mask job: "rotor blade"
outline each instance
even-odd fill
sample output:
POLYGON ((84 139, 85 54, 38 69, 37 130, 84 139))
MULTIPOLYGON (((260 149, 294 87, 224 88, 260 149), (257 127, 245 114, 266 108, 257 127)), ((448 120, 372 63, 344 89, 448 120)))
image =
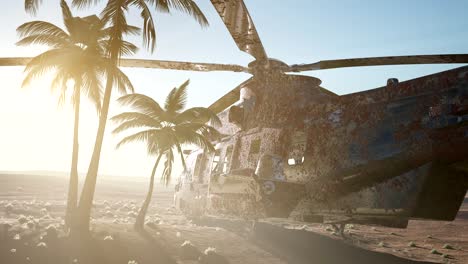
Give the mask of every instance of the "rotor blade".
POLYGON ((202 71, 206 72, 211 71, 223 71, 244 72, 249 73, 249 69, 240 65, 228 64, 201 63, 171 61, 153 60, 141 59, 120 59, 120 66, 125 67, 151 68, 166 69, 177 70, 198 71, 202 71))
POLYGON ((468 63, 468 54, 447 54, 445 55, 425 55, 403 56, 378 57, 346 59, 334 60, 325 60, 310 64, 300 64, 292 65, 285 71, 290 72, 294 72, 318 70, 350 67, 365 66, 399 65, 418 64, 445 64, 468 63))
MULTIPOLYGON (((248 68, 239 65, 227 64, 199 63, 184 62, 172 61, 152 60, 142 59, 120 59, 120 66, 125 67, 149 68, 166 69, 176 70, 199 71, 207 72, 210 71, 222 71, 245 72, 249 72, 248 68)), ((0 66, 20 66, 25 65, 32 59, 25 57, 17 57, 15 58, 0 58, 0 66)))
POLYGON ((243 0, 211 0, 212 3, 220 16, 240 50, 248 53, 260 61, 267 59, 266 53, 247 9, 243 0))
POLYGON ((243 82, 239 85, 224 95, 216 101, 209 106, 208 108, 217 114, 221 112, 236 102, 239 101, 240 97, 240 93, 241 87, 245 86, 248 82, 252 81, 253 77, 252 77, 247 80, 243 82))

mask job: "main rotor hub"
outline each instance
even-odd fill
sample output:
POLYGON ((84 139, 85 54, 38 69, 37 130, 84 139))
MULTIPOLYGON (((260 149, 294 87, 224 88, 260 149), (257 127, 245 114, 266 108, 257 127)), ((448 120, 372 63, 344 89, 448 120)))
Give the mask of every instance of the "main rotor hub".
POLYGON ((288 68, 287 64, 281 61, 276 59, 269 58, 265 60, 256 60, 249 63, 248 66, 251 71, 253 75, 265 73, 282 73, 288 68))

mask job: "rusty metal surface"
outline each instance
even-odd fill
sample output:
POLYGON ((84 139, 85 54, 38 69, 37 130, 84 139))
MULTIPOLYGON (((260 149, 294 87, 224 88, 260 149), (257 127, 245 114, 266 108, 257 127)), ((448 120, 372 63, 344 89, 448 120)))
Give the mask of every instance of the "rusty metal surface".
MULTIPOLYGON (((221 71, 244 72, 249 73, 249 69, 240 65, 228 64, 203 63, 193 62, 166 61, 162 60, 138 59, 132 59, 122 58, 120 61, 120 66, 124 67, 145 68, 167 69, 174 70, 203 71, 202 72, 217 71, 221 71)), ((0 66, 22 66, 27 64, 32 58, 26 57, 12 57, 10 58, 0 58, 0 66)))
POLYGON ((324 69, 329 69, 350 67, 367 66, 396 65, 419 64, 445 64, 449 63, 453 64, 460 63, 468 63, 468 54, 440 54, 438 55, 423 55, 401 56, 375 57, 331 60, 325 60, 308 64, 296 64, 290 66, 282 71, 287 72, 296 72, 317 70, 324 69))
MULTIPOLYGON (((338 96, 319 87, 320 81, 312 77, 278 74, 265 79, 255 75, 251 87, 257 97, 253 111, 244 116, 243 125, 228 123, 228 109, 219 114, 224 124, 220 131, 227 136, 217 144, 222 160, 226 149, 230 146, 234 146, 234 154, 229 165, 230 172, 246 169, 250 171, 257 169, 261 177, 250 191, 257 192, 261 197, 248 193, 232 198, 230 204, 235 207, 236 201, 255 198, 264 208, 263 213, 279 208, 285 212, 293 211, 291 215, 303 217, 317 215, 325 216, 342 215, 360 222, 371 221, 394 224, 413 217, 433 219, 446 219, 458 211, 460 193, 466 192, 468 178, 464 171, 452 172, 450 165, 468 159, 468 66, 452 70, 399 83, 393 79, 387 86, 367 91, 342 96, 338 96), (288 184, 296 184, 307 187, 301 202, 292 198, 298 192, 290 189, 291 195, 274 202, 270 199, 276 190, 287 188, 288 184), (423 194, 429 192, 443 194, 447 202, 437 205, 443 209, 432 213, 422 210, 435 198, 423 194), (449 172, 440 181, 430 180, 441 176, 441 169, 449 172), (270 166, 271 176, 260 171, 269 171, 256 166, 270 166), (273 162, 271 157, 281 157, 283 161, 273 162), (382 220, 382 217, 389 217, 395 221, 382 220), (258 162, 269 158, 271 162, 258 162)), ((217 204, 222 204, 222 191, 216 193, 217 204)), ((253 177, 251 173, 243 177, 253 177)))
POLYGON ((267 58, 266 54, 253 22, 245 5, 243 0, 210 0, 228 29, 230 33, 240 50, 248 53, 260 61, 268 59, 267 58))

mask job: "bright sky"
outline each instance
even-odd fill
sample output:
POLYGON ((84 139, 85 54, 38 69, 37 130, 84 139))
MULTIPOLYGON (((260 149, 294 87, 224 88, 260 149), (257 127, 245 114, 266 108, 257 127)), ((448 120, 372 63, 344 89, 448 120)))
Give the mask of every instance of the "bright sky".
MULTIPOLYGON (((290 64, 314 62, 320 60, 359 57, 449 53, 468 53, 468 21, 466 17, 468 1, 460 0, 443 1, 429 0, 358 1, 342 0, 299 0, 293 1, 245 0, 268 55, 290 64)), ((26 89, 21 89, 22 67, 8 68, 0 68, 2 87, 0 99, 0 170, 43 170, 68 171, 70 166, 73 123, 72 109, 67 105, 62 108, 57 107, 55 96, 50 93, 47 78, 26 89)), ((136 57, 203 62, 232 63, 246 65, 253 59, 238 49, 218 15, 208 0, 198 0, 199 5, 211 24, 210 28, 202 29, 185 15, 177 13, 170 15, 156 14, 157 30, 157 51, 152 55, 142 51, 136 57)), ((125 69, 138 92, 146 94, 161 102, 170 89, 191 78, 189 90, 189 106, 207 106, 250 76, 242 73, 207 73, 143 69, 125 69)), ((404 80, 448 69, 456 66, 440 65, 430 66, 402 66, 342 69, 303 73, 323 79, 323 86, 338 94, 344 94, 368 89, 384 85, 388 78, 395 77, 404 80)), ((62 26, 59 8, 59 0, 44 1, 37 17, 32 17, 23 12, 23 0, 2 2, 0 50, 0 57, 23 56, 34 56, 45 49, 38 47, 26 48, 14 46, 17 39, 15 28, 21 24, 31 20, 46 20, 62 26)), ((116 138, 108 134, 104 143, 100 169, 101 174, 136 176, 147 176, 150 172, 154 158, 148 157, 142 143, 115 150, 116 138)), ((92 150, 97 123, 97 118, 91 106, 84 104, 81 118, 79 171, 86 172, 92 150)), ((140 26, 137 12, 132 12, 130 23, 140 26)), ((75 13, 85 15, 99 12, 99 7, 75 13)), ((120 112, 114 103, 111 107, 111 115, 120 112)), ((141 45, 140 38, 133 41, 141 45)))

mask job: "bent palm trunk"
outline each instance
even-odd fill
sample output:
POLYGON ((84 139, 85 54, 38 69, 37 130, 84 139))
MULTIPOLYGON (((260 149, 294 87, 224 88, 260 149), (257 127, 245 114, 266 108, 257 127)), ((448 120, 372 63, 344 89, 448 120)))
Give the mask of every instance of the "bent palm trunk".
POLYGON ((135 230, 143 230, 145 217, 150 204, 153 192, 154 186, 154 178, 157 167, 162 156, 162 154, 160 154, 157 159, 153 168, 151 176, 150 181, 148 192, 146 197, 140 209, 134 225, 135 230))
POLYGON ((80 198, 76 218, 73 220, 71 233, 81 236, 85 236, 89 235, 89 228, 91 211, 95 190, 100 159, 100 157, 108 113, 113 83, 113 76, 108 73, 107 80, 99 122, 94 149, 80 198))
POLYGON ((70 228, 71 221, 73 213, 75 210, 77 205, 78 185, 78 171, 77 167, 78 163, 79 143, 79 123, 80 101, 80 87, 81 85, 77 82, 75 85, 74 120, 74 124, 73 145, 71 167, 68 195, 66 212, 65 215, 65 225, 67 229, 70 228))

